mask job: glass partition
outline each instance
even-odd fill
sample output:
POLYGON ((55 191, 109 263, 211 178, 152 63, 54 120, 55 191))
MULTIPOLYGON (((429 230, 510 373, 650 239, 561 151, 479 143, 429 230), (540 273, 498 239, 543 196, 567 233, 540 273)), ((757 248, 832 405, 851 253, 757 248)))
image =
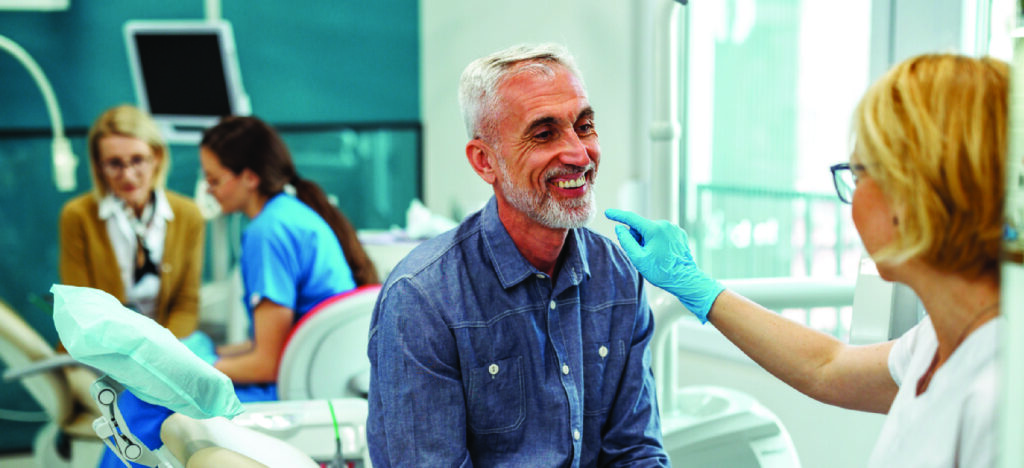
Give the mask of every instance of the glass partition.
MULTIPOLYGON (((837 200, 828 166, 848 160, 850 116, 858 99, 868 85, 871 18, 871 2, 822 3, 793 0, 752 0, 741 2, 691 2, 682 16, 680 94, 684 134, 681 142, 682 224, 690 232, 698 262, 710 274, 718 279, 784 277, 805 278, 855 275, 859 264, 860 241, 850 219, 849 206, 837 200)), ((841 338, 848 336, 851 308, 787 309, 781 313, 841 338)))

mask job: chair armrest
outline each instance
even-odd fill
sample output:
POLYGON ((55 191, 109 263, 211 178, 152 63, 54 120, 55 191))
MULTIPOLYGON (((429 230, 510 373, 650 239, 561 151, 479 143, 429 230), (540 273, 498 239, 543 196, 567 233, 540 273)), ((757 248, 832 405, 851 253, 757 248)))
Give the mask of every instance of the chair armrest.
POLYGON ((232 450, 219 447, 206 447, 195 452, 187 461, 184 468, 217 468, 229 466, 235 468, 267 468, 267 466, 253 459, 232 450))
POLYGON ((90 367, 82 364, 67 354, 59 354, 48 358, 32 362, 31 364, 17 368, 9 368, 3 374, 3 381, 11 381, 24 378, 36 374, 70 366, 79 366, 90 367))
POLYGON ((235 424, 223 417, 199 420, 177 413, 167 418, 161 428, 161 437, 168 451, 186 466, 202 466, 201 461, 212 462, 225 457, 237 460, 249 460, 252 464, 236 465, 241 467, 258 466, 285 466, 297 468, 319 468, 318 464, 297 448, 283 441, 235 424))

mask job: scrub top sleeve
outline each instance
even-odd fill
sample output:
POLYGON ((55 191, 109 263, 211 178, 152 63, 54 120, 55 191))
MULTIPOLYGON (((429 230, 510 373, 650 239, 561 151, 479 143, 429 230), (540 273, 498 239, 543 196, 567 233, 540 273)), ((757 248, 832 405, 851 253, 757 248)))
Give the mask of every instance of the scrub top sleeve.
POLYGON ((241 264, 243 281, 247 296, 245 300, 250 313, 260 299, 265 298, 280 305, 295 309, 298 286, 299 266, 297 260, 297 256, 282 238, 271 231, 258 230, 247 233, 243 240, 241 264))

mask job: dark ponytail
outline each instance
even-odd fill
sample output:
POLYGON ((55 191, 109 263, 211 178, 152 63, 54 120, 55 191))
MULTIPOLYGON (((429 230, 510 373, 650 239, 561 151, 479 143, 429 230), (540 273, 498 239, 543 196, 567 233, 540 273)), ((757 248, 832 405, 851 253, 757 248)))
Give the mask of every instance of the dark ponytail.
POLYGON ((322 189, 314 182, 302 179, 296 174, 292 179, 291 184, 296 188, 296 197, 314 210, 324 219, 334 232, 342 248, 346 260, 352 272, 356 285, 360 286, 379 283, 378 275, 375 267, 360 242, 352 225, 345 215, 335 206, 330 203, 322 189))
POLYGON ((237 175, 247 168, 260 177, 259 192, 269 198, 283 191, 286 184, 291 184, 296 190, 296 197, 318 213, 333 230, 341 246, 357 286, 380 283, 375 267, 358 240, 354 227, 339 209, 330 203, 322 189, 316 183, 299 178, 288 148, 274 129, 260 119, 253 117, 226 117, 216 126, 205 131, 200 145, 210 150, 224 166, 237 175))

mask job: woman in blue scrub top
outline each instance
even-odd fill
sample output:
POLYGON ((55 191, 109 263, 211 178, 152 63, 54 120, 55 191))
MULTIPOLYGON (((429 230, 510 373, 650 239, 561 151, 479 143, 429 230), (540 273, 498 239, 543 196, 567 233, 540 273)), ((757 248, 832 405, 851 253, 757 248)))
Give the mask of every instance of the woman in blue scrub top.
POLYGON ((253 323, 253 336, 249 342, 219 347, 215 367, 235 381, 242 402, 276 399, 276 380, 279 358, 292 327, 306 312, 325 299, 359 286, 378 282, 376 271, 357 238, 353 227, 341 212, 331 204, 318 184, 299 177, 287 147, 276 132, 266 123, 254 117, 230 117, 205 132, 200 147, 200 160, 211 195, 216 198, 224 213, 242 212, 250 221, 242 235, 241 269, 246 305, 253 323))
MULTIPOLYGON (((249 342, 219 347, 214 366, 233 380, 238 398, 243 402, 277 400, 276 381, 279 358, 292 327, 306 312, 325 299, 366 284, 379 283, 376 270, 358 240, 354 228, 340 211, 329 203, 320 186, 298 176, 289 151, 277 133, 265 122, 253 117, 229 117, 204 133, 200 149, 201 163, 211 195, 216 198, 224 213, 241 212, 251 220, 242 234, 241 268, 247 308, 252 321, 253 337, 249 342)), ((162 444, 159 435, 161 424, 172 413, 168 409, 141 401, 126 390, 117 403, 127 424, 146 446, 154 450, 162 444)), ((124 466, 111 450, 105 449, 99 468, 112 468, 124 466)))

